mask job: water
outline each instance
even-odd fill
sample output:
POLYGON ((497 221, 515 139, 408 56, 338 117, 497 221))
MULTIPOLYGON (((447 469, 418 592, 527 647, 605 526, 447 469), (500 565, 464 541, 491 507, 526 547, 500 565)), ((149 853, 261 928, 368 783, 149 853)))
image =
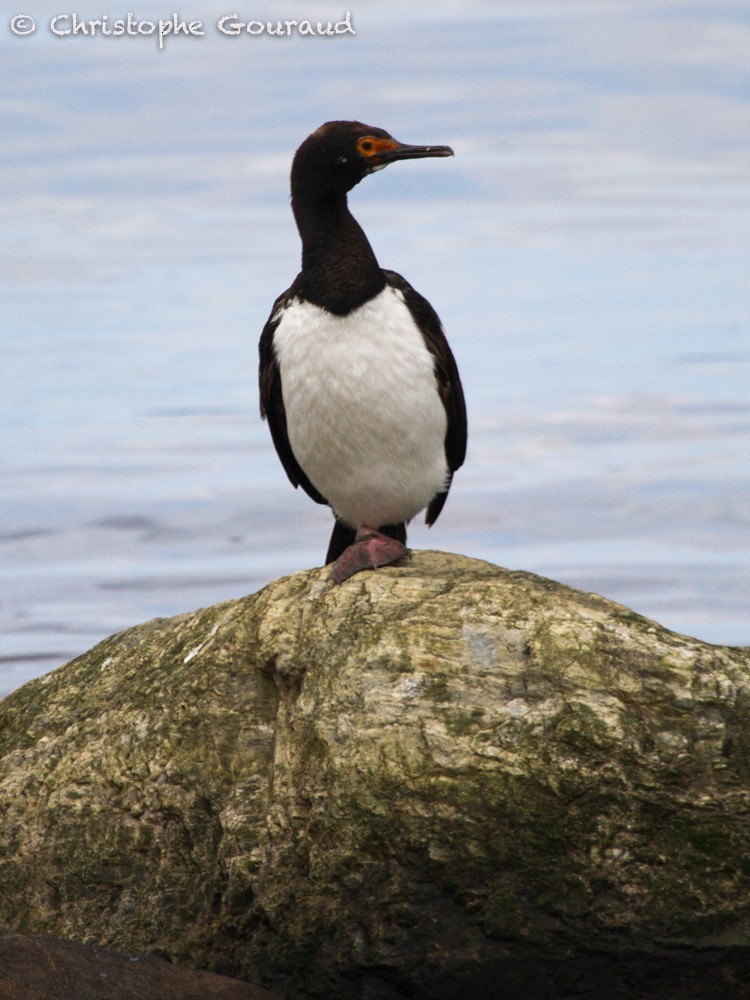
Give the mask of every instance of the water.
MULTIPOLYGON (((204 23, 203 38, 171 38, 160 53, 154 38, 53 37, 46 24, 58 7, 36 4, 37 33, 21 38, 0 25, 4 77, 0 248, 2 348, 0 424, 0 694, 78 654, 107 634, 157 615, 171 615, 253 591, 283 573, 321 563, 330 516, 288 485, 256 410, 256 342, 273 300, 297 272, 298 242, 288 205, 287 174, 292 151, 309 131, 328 118, 352 117, 388 128, 403 141, 450 143, 456 159, 394 165, 354 190, 351 203, 384 265, 402 272, 437 306, 459 362, 470 409, 470 450, 441 518, 432 530, 414 524, 409 541, 537 572, 623 602, 667 626, 712 642, 750 645, 750 307, 748 291, 750 213, 749 78, 750 15, 735 3, 591 2, 441 5, 438 11, 369 2, 351 10, 356 36, 317 38, 221 37, 212 26, 227 10, 190 3, 179 12, 204 23)), ((315 18, 339 20, 344 10, 321 2, 315 18)), ((279 16, 269 4, 253 5, 252 17, 279 16)), ((157 7, 137 16, 170 17, 157 7)))

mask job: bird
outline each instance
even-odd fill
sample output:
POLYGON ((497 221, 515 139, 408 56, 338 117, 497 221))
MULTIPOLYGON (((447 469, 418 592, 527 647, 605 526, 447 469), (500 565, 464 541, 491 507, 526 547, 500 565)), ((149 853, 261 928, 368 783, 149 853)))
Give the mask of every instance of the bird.
POLYGON ((294 153, 291 171, 291 206, 302 244, 301 269, 291 286, 276 299, 259 341, 259 386, 261 419, 267 419, 274 447, 290 482, 318 503, 331 507, 335 520, 326 556, 334 582, 340 584, 359 571, 388 565, 408 556, 406 524, 424 508, 426 524, 433 525, 443 508, 455 473, 465 461, 467 440, 466 404, 457 366, 435 309, 399 273, 381 268, 364 231, 349 210, 347 194, 367 176, 397 161, 454 155, 447 145, 412 145, 399 142, 385 130, 355 121, 328 121, 308 136, 294 153))

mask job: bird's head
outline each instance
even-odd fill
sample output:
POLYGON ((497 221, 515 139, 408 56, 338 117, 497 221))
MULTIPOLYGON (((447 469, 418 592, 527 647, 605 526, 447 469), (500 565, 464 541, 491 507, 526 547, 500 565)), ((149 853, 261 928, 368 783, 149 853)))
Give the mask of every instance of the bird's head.
POLYGON ((306 139, 297 150, 292 165, 292 192, 306 190, 320 197, 349 191, 367 175, 398 160, 453 156, 452 148, 444 145, 412 145, 401 143, 384 130, 353 121, 331 121, 321 126, 306 139))

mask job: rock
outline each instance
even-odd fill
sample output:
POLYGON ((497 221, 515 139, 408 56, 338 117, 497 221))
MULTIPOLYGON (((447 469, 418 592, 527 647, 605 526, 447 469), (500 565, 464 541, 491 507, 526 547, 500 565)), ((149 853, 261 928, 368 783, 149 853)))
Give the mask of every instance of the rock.
POLYGON ((712 646, 671 632, 601 597, 459 556, 420 551, 407 565, 361 574, 335 588, 324 569, 294 574, 244 599, 128 630, 46 677, 32 682, 0 703, 0 925, 6 932, 53 935, 133 952, 162 951, 180 962, 260 983, 290 998, 483 998, 490 996, 738 997, 750 970, 750 650, 712 646))
POLYGON ((273 994, 245 983, 204 972, 173 966, 159 957, 122 954, 97 947, 43 937, 0 936, 0 1000, 261 1000, 274 1000, 273 994))

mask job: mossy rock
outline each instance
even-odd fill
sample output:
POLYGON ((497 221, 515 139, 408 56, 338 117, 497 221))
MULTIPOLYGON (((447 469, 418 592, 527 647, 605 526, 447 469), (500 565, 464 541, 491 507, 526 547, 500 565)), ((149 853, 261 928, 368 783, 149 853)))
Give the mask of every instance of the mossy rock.
POLYGON ((750 939, 750 653, 678 636, 610 601, 539 578, 457 556, 421 551, 405 565, 357 575, 337 588, 324 569, 294 574, 247 598, 128 630, 0 702, 0 928, 7 933, 44 934, 130 951, 167 953, 178 961, 266 985, 291 998, 473 997, 542 975, 538 996, 577 996, 568 975, 581 976, 583 954, 610 970, 609 996, 642 969, 676 969, 690 987, 708 967, 718 996, 737 996, 750 939))

